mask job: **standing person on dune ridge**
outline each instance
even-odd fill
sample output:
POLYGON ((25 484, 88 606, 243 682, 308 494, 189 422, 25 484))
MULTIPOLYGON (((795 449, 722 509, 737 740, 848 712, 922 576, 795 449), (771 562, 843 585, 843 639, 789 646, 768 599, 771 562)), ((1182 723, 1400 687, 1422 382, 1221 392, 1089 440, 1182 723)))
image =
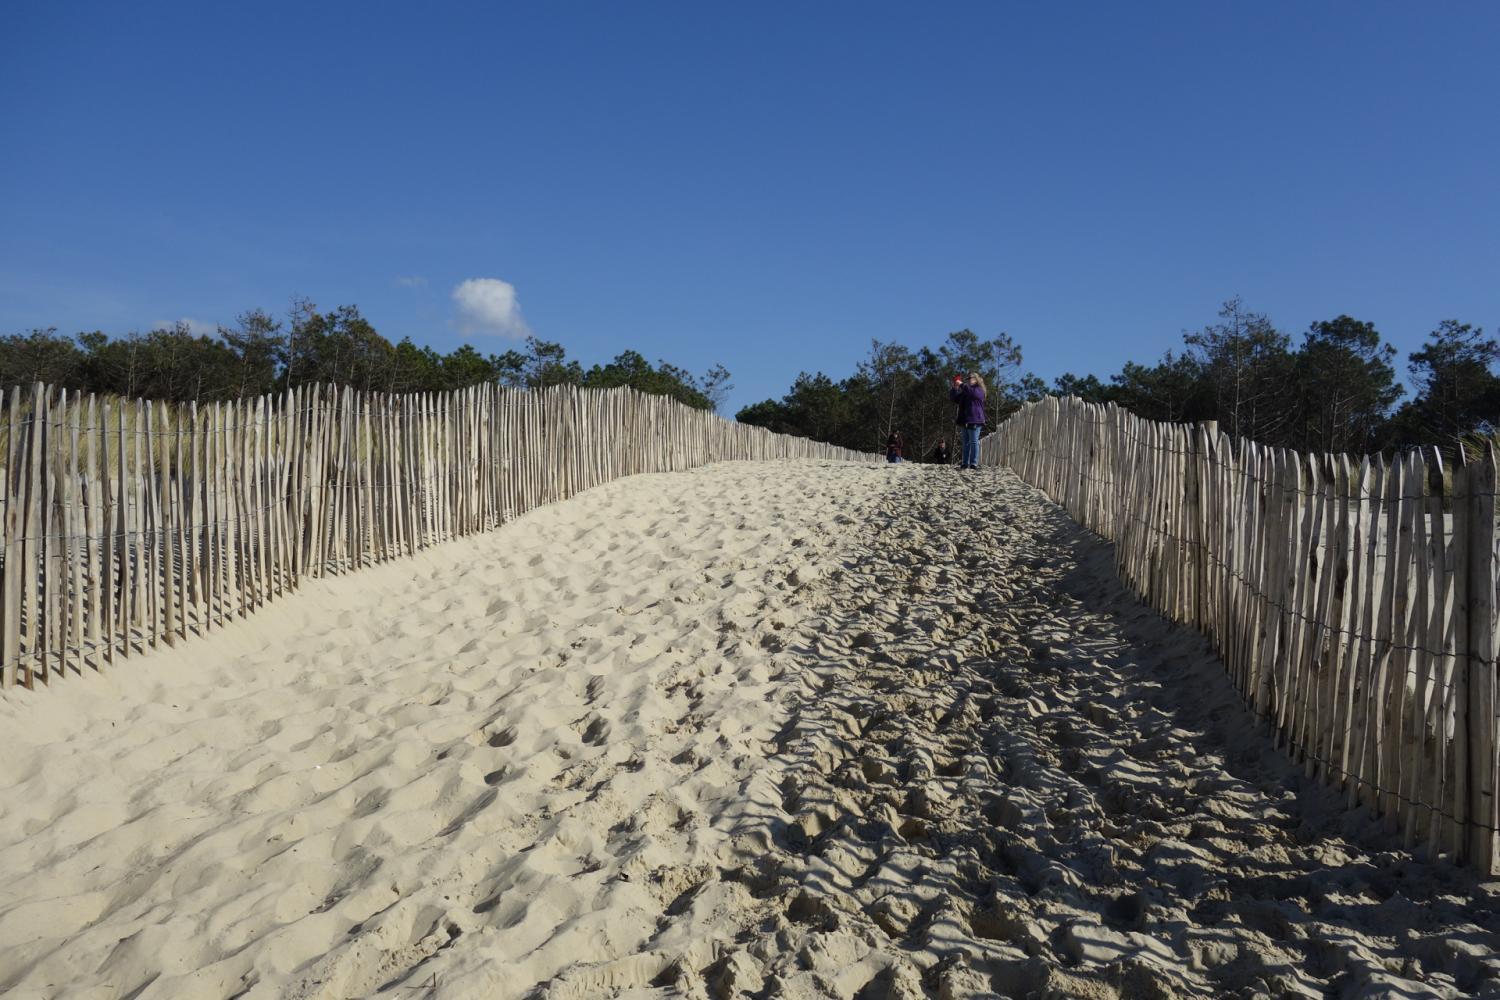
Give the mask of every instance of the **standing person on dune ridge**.
POLYGON ((955 423, 961 427, 961 458, 960 469, 977 469, 979 464, 979 437, 985 422, 985 410, 986 388, 979 372, 969 372, 966 382, 962 376, 954 375, 949 397, 957 404, 955 423))
POLYGON ((904 439, 900 431, 892 431, 888 437, 887 446, 887 459, 889 463, 899 463, 903 461, 904 439))

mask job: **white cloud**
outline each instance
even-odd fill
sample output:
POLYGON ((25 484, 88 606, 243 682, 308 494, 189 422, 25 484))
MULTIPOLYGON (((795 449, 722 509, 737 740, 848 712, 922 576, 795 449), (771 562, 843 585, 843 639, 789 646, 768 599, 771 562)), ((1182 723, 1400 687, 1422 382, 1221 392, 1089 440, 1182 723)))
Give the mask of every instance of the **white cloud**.
POLYGON ((183 317, 177 320, 164 320, 153 323, 150 328, 154 330, 170 330, 179 324, 185 325, 193 336, 214 336, 217 332, 218 328, 217 324, 188 317, 183 317))
POLYGON ((502 280, 494 278, 473 278, 464 281, 454 288, 452 296, 458 308, 458 326, 464 334, 482 333, 493 334, 519 339, 529 335, 531 331, 522 317, 514 286, 502 280))
POLYGON ((394 280, 394 284, 399 287, 415 289, 425 289, 428 285, 428 281, 425 276, 415 275, 399 275, 394 280))

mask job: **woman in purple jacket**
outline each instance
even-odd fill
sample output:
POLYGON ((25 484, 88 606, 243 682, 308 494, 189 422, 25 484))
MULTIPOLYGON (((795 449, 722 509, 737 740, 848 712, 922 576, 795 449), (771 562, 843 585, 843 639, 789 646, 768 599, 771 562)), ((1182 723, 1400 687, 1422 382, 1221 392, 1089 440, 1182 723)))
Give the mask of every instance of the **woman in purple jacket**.
POLYGON ((955 375, 949 398, 958 404, 955 422, 962 426, 961 469, 977 469, 979 464, 979 437, 985 422, 985 406, 986 390, 983 380, 977 372, 970 372, 966 383, 961 376, 955 375))

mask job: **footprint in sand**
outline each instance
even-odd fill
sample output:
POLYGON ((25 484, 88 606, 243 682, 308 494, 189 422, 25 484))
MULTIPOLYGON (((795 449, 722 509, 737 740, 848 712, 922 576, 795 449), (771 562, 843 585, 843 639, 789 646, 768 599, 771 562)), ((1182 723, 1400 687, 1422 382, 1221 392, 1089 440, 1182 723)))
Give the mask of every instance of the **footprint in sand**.
POLYGON ((612 729, 611 724, 602 717, 593 712, 572 726, 585 743, 594 746, 601 746, 608 742, 612 729))
POLYGON ((605 678, 601 675, 590 679, 586 687, 585 694, 585 703, 591 704, 597 701, 602 694, 605 687, 605 678))

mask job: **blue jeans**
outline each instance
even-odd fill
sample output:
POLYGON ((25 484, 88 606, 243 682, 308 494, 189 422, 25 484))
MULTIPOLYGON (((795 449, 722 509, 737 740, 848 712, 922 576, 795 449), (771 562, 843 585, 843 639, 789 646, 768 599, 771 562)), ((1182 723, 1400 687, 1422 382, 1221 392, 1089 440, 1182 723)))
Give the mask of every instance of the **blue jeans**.
POLYGON ((977 468, 979 463, 979 440, 982 427, 978 425, 966 425, 962 431, 961 465, 965 467, 972 467, 977 468))

